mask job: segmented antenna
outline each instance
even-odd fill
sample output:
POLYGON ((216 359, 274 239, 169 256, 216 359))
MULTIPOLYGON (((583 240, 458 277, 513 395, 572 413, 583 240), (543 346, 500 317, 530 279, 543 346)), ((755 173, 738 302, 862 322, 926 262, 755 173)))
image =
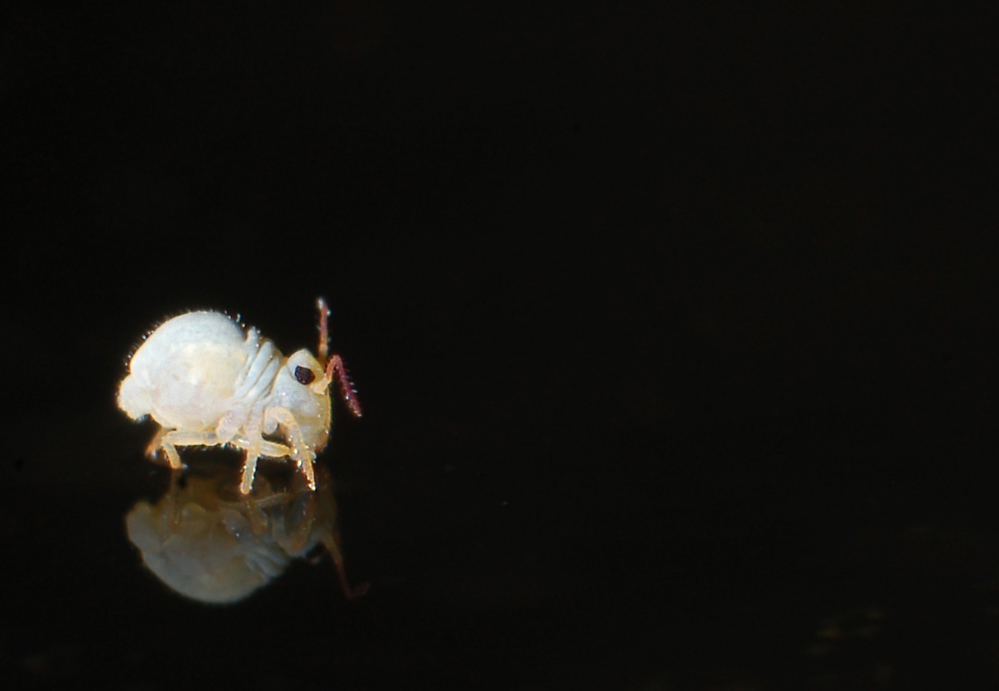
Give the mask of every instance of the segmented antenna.
POLYGON ((339 355, 328 356, 329 345, 328 322, 330 311, 324 299, 320 297, 317 301, 320 318, 319 324, 320 336, 318 351, 319 361, 325 368, 325 379, 332 383, 334 376, 339 380, 341 394, 351 413, 357 417, 361 417, 362 410, 354 387, 343 362, 339 355))
POLYGON ((318 356, 321 365, 326 366, 328 358, 329 339, 328 330, 328 319, 330 311, 324 299, 320 296, 317 301, 320 319, 319 324, 319 331, 320 337, 318 349, 318 356))
POLYGON ((342 360, 339 355, 333 355, 327 364, 325 374, 326 378, 332 382, 332 377, 334 373, 339 381, 341 394, 345 402, 352 414, 358 417, 362 417, 362 410, 357 395, 356 391, 348 374, 342 360))

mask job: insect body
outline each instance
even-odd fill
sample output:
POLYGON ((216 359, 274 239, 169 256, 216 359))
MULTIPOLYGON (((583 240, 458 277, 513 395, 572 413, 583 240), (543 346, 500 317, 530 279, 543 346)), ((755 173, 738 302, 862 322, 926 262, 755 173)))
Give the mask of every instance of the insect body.
POLYGON ((258 457, 289 458, 304 472, 310 488, 315 489, 314 458, 328 440, 331 421, 330 387, 334 376, 340 380, 341 392, 351 412, 359 417, 362 411, 340 356, 328 356, 328 309, 323 298, 319 298, 320 336, 317 358, 304 348, 285 358, 269 339, 263 338, 254 327, 244 331, 227 316, 214 312, 193 312, 170 319, 155 330, 131 357, 128 374, 119 387, 118 406, 135 420, 150 415, 161 427, 146 451, 152 458, 162 449, 173 469, 183 468, 176 446, 230 444, 246 451, 240 490, 244 495, 251 491, 258 457), (263 438, 275 435, 286 443, 263 438))

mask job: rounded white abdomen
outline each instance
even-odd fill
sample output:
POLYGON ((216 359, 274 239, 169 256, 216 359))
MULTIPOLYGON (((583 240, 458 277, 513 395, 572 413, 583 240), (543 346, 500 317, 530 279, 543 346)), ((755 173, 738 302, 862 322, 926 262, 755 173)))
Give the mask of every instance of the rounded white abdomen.
POLYGON ((238 378, 258 346, 259 337, 253 328, 244 336, 242 329, 225 315, 212 312, 193 312, 169 320, 153 332, 131 358, 129 372, 119 389, 119 406, 135 420, 149 414, 164 427, 191 430, 212 429, 231 407, 229 401, 234 392, 238 378))

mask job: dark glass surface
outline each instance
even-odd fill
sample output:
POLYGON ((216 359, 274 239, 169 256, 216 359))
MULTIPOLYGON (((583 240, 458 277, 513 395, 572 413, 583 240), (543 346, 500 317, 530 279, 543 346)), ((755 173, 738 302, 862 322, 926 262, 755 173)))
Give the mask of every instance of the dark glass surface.
MULTIPOLYGON (((989 17, 919 16, 900 6, 669 10, 661 3, 439 4, 338 0, 321 9, 258 3, 15 5, 0 18, 4 296, 0 309, 5 399, 0 542, 5 549, 0 619, 0 677, 24 688, 469 689, 823 689, 990 688, 999 670, 996 350, 995 77, 986 67, 989 17), (150 574, 126 535, 125 514, 140 500, 155 502, 170 486, 169 472, 141 456, 156 427, 130 422, 114 403, 128 353, 157 322, 191 309, 228 310, 273 339, 284 353, 315 345, 315 297, 331 304, 332 349, 348 363, 366 412, 356 421, 337 403, 331 444, 319 458, 332 477, 348 576, 371 591, 347 602, 329 560, 294 559, 273 582, 235 605, 206 605, 178 596, 150 574)), ((190 464, 239 465, 238 451, 183 451, 190 464)), ((280 481, 285 469, 271 463, 260 471, 280 481)))

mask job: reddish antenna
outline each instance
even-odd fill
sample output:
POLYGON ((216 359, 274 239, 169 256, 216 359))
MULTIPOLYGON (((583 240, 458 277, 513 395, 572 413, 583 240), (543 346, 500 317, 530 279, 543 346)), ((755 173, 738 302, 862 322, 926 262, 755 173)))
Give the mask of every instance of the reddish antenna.
POLYGON ((362 417, 362 410, 354 387, 340 356, 335 354, 329 357, 329 344, 328 321, 330 311, 324 299, 320 297, 317 301, 320 319, 319 324, 320 339, 318 349, 319 363, 325 367, 325 377, 328 382, 332 383, 334 376, 339 380, 341 394, 351 413, 357 417, 362 417))
POLYGON ((317 302, 319 313, 319 335, 318 356, 320 364, 325 367, 327 363, 329 343, 328 330, 328 319, 330 311, 323 297, 319 297, 317 302))

